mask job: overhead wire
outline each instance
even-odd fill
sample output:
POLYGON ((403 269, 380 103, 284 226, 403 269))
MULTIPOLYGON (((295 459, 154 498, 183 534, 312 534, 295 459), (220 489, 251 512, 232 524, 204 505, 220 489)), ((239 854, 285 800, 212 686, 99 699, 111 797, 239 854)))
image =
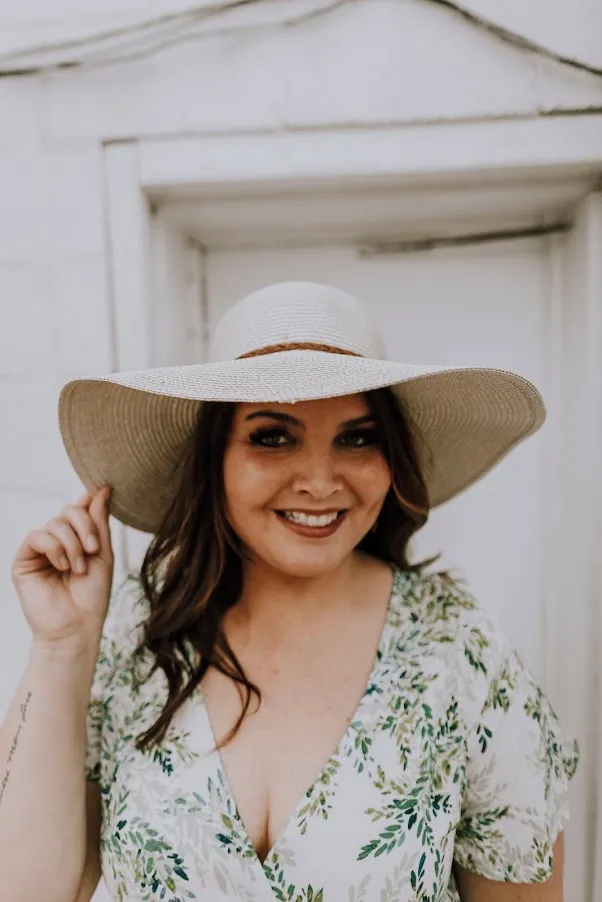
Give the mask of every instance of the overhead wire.
POLYGON ((0 61, 7 61, 41 53, 82 48, 102 42, 132 34, 138 34, 150 30, 175 23, 185 24, 188 19, 193 19, 202 14, 208 18, 239 7, 253 5, 264 0, 227 0, 216 4, 204 4, 138 21, 133 23, 70 39, 36 45, 11 51, 0 53, 0 61))
MULTIPOLYGON (((0 78, 35 76, 68 70, 79 70, 128 62, 157 53, 174 45, 210 37, 263 28, 286 27, 298 25, 310 19, 329 14, 343 6, 362 2, 366 0, 332 0, 317 7, 276 21, 245 24, 221 28, 200 29, 195 32, 190 29, 250 7, 272 5, 282 8, 282 0, 223 0, 212 4, 203 4, 76 38, 40 44, 0 54, 0 78), (57 54, 58 59, 39 59, 57 54)), ((474 12, 455 0, 415 0, 438 6, 467 21, 474 27, 486 32, 508 45, 593 76, 602 77, 602 68, 560 53, 474 12)))
POLYGON ((595 76, 602 77, 602 68, 566 55, 559 53, 544 45, 496 23, 475 13, 471 10, 459 4, 453 0, 424 0, 428 2, 444 7, 454 14, 463 18, 473 25, 490 33, 505 43, 517 48, 546 58, 562 65, 576 69, 595 76))
MULTIPOLYGON (((270 22, 248 23, 244 25, 213 27, 209 30, 193 32, 189 30, 181 31, 171 35, 163 36, 154 45, 143 47, 134 47, 117 56, 109 57, 90 55, 81 66, 87 69, 96 69, 116 64, 118 62, 130 62, 146 58, 158 52, 188 43, 194 43, 204 38, 224 37, 250 31, 256 31, 276 27, 284 28, 297 26, 308 21, 328 14, 338 8, 357 2, 357 0, 331 0, 327 4, 302 12, 290 17, 280 19, 276 22, 270 22)), ((265 2, 265 0, 251 0, 252 3, 265 2)), ((198 19, 194 24, 202 24, 202 19, 198 19)))
POLYGON ((72 69, 80 70, 112 65, 142 58, 179 43, 187 42, 249 30, 278 26, 283 27, 297 24, 315 16, 322 15, 355 0, 331 0, 326 4, 291 17, 268 23, 261 22, 194 32, 190 30, 192 26, 199 25, 217 17, 225 17, 244 7, 254 6, 281 5, 283 0, 228 0, 222 3, 191 8, 177 14, 169 14, 133 25, 108 30, 98 34, 9 52, 0 56, 0 78, 17 77, 45 74, 72 69), (62 55, 59 59, 42 62, 28 61, 33 57, 68 50, 79 50, 79 57, 62 55), (6 69, 6 61, 14 64, 6 69))

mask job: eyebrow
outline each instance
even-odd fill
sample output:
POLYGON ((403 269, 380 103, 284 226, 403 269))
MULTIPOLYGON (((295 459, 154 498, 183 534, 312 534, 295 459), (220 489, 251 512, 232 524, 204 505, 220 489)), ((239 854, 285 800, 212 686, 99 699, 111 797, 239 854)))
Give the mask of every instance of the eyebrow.
MULTIPOLYGON (((250 414, 245 418, 245 422, 258 418, 270 418, 285 423, 301 427, 305 427, 302 421, 288 414, 267 410, 260 410, 250 414)), ((340 423, 338 428, 348 428, 358 426, 370 422, 375 422, 375 417, 371 414, 366 414, 359 417, 348 420, 340 423)))

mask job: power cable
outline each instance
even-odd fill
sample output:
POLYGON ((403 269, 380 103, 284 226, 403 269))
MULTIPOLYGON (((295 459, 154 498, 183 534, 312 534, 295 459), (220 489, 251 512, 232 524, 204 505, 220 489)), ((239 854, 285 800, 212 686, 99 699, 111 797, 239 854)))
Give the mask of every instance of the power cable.
MULTIPOLYGON (((310 19, 330 13, 343 6, 365 0, 333 0, 320 7, 277 22, 253 24, 191 32, 189 27, 225 16, 243 8, 273 3, 281 4, 281 0, 226 0, 226 2, 198 6, 79 38, 30 47, 0 55, 0 78, 33 76, 71 69, 86 69, 112 65, 141 58, 178 44, 215 36, 268 27, 284 27, 297 25, 310 19), (63 53, 60 59, 36 63, 35 56, 63 53), (67 55, 64 51, 72 51, 74 55, 67 55), (32 63, 24 62, 33 57, 32 63)), ((472 26, 493 35, 504 43, 563 65, 602 78, 602 68, 559 53, 535 41, 480 16, 453 0, 419 0, 439 6, 469 22, 472 26)))
POLYGON ((506 28, 480 16, 452 0, 426 0, 426 1, 443 7, 465 19, 473 25, 494 35, 503 42, 515 47, 544 57, 565 66, 571 67, 595 76, 602 77, 602 68, 559 53, 514 31, 506 28))
POLYGON ((191 7, 181 11, 139 21, 126 26, 121 26, 81 37, 38 45, 7 52, 0 54, 0 61, 4 62, 24 57, 56 51, 83 48, 103 42, 129 35, 134 35, 176 23, 186 24, 189 19, 194 19, 201 16, 208 18, 244 6, 253 5, 266 0, 227 0, 229 2, 191 7))
POLYGON ((96 36, 88 36, 80 39, 0 55, 0 67, 8 60, 13 60, 14 65, 7 69, 0 69, 0 77, 20 77, 58 72, 70 69, 87 70, 139 59, 180 43, 190 42, 206 38, 265 28, 294 26, 315 17, 328 13, 337 8, 358 0, 332 0, 327 4, 286 19, 268 23, 263 22, 194 32, 190 27, 220 16, 225 16, 243 7, 254 5, 281 4, 282 0, 232 0, 223 4, 195 8, 180 14, 173 14, 127 27, 116 29, 102 33, 102 41, 96 36), (78 58, 66 58, 40 63, 26 63, 27 57, 35 53, 47 53, 65 49, 66 45, 84 49, 84 53, 78 58), (114 45, 109 53, 102 43, 110 40, 114 45))

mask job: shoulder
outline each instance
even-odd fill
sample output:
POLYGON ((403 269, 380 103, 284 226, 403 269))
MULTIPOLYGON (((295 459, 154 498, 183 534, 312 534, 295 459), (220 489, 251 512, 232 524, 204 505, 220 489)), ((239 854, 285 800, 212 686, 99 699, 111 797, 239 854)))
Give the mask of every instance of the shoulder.
MULTIPOLYGON (((474 648, 475 667, 482 670, 502 653, 508 650, 509 639, 493 615, 476 598, 463 581, 441 572, 412 573, 396 569, 394 579, 394 594, 399 622, 409 621, 421 632, 424 639, 447 644, 454 643, 463 649, 468 645, 474 648)), ((471 658, 470 648, 466 648, 467 656, 471 658)))
POLYGON ((149 604, 144 594, 137 573, 130 573, 126 577, 116 581, 111 596, 105 624, 105 633, 116 637, 122 635, 124 639, 133 639, 138 633, 141 625, 147 617, 149 612, 149 604))
POLYGON ((121 670, 132 661, 133 653, 143 638, 143 627, 150 613, 150 607, 136 574, 130 574, 115 582, 111 596, 101 638, 101 655, 105 662, 105 666, 114 674, 117 670, 121 670))
POLYGON ((405 649, 414 651, 424 662, 431 662, 465 703, 469 720, 477 716, 489 693, 492 684, 509 663, 523 667, 506 632, 490 611, 479 602, 463 581, 442 573, 425 572, 412 574, 397 569, 394 580, 394 599, 393 614, 395 629, 395 641, 405 649))

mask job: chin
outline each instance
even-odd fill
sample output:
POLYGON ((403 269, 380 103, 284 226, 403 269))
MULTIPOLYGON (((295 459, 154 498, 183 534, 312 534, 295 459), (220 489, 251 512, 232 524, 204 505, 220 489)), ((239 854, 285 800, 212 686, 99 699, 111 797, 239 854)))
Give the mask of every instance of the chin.
POLYGON ((295 578, 316 578, 332 572, 337 569, 352 554, 352 548, 346 554, 317 552, 313 553, 306 551, 302 553, 283 550, 282 554, 275 558, 273 548, 267 557, 261 556, 270 566, 282 573, 295 578))

